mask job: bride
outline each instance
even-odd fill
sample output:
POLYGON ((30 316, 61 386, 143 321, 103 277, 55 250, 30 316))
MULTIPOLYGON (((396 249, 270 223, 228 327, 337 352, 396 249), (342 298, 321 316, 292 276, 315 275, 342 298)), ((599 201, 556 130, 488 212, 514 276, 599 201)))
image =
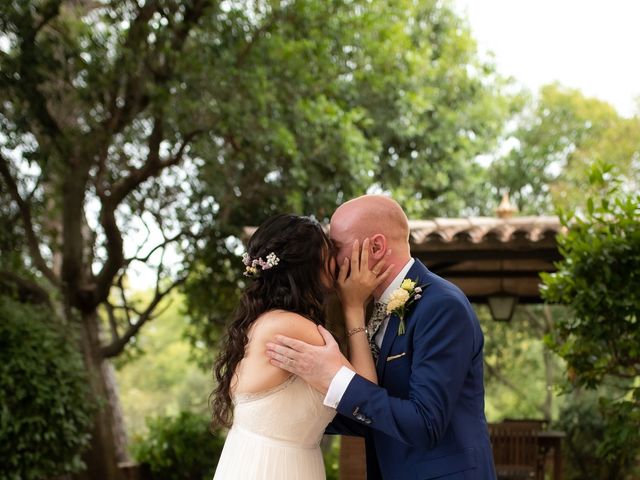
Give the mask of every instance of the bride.
MULTIPOLYGON (((337 275, 331 242, 317 222, 307 217, 283 214, 268 219, 256 231, 250 240, 244 258, 245 274, 249 279, 213 370, 218 384, 212 395, 213 424, 230 428, 213 480, 264 479, 295 480, 325 480, 325 472, 319 444, 326 427, 336 414, 335 410, 323 405, 324 396, 299 378, 270 364, 266 353, 266 346, 278 333, 317 345, 325 345, 323 336, 330 333, 318 327, 324 324, 324 299, 336 283, 343 303, 346 326, 363 324, 363 305, 372 292, 390 273, 389 267, 382 273, 382 261, 369 270, 367 261, 368 245, 364 243, 361 255, 356 243, 353 251, 358 261, 343 266, 337 275)), ((375 368, 364 329, 354 328, 348 332, 350 360, 343 359, 346 365, 371 381, 376 382, 375 368)))

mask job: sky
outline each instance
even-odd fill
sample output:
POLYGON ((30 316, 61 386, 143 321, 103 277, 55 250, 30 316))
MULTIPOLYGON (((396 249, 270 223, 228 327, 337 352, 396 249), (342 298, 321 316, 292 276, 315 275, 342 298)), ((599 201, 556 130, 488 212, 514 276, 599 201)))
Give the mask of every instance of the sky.
POLYGON ((577 88, 586 95, 599 98, 610 103, 624 116, 631 116, 640 111, 637 99, 640 95, 640 0, 453 0, 454 9, 468 17, 472 33, 482 53, 493 52, 498 72, 512 76, 535 93, 540 86, 557 81, 568 87, 577 88))

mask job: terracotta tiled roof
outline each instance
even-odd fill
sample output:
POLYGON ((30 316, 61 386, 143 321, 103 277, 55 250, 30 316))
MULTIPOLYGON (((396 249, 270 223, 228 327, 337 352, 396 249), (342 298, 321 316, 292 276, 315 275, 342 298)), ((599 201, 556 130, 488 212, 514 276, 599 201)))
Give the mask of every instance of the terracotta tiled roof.
MULTIPOLYGON (((557 234, 565 231, 556 216, 521 216, 507 218, 485 217, 457 218, 437 218, 429 220, 410 220, 410 241, 412 254, 419 259, 432 271, 456 284, 472 302, 483 302, 497 292, 507 292, 518 297, 522 303, 537 303, 541 301, 539 290, 540 279, 539 272, 550 272, 555 270, 554 262, 561 258, 556 241, 557 234)), ((246 239, 255 231, 255 227, 246 227, 245 231, 246 239)))
MULTIPOLYGON (((504 243, 519 239, 523 239, 529 242, 539 242, 545 240, 553 240, 563 229, 557 216, 522 216, 509 218, 487 217, 449 218, 437 218, 429 220, 410 220, 410 239, 413 246, 441 245, 445 243, 467 243, 476 244, 488 241, 496 241, 504 243)), ((245 227, 244 233, 247 239, 254 233, 257 227, 245 227)), ((329 230, 325 224, 325 230, 329 230)))
POLYGON ((563 229, 557 216, 525 216, 521 217, 502 218, 488 217, 454 218, 438 218, 430 220, 410 220, 411 242, 413 246, 422 247, 433 246, 451 243, 458 243, 479 244, 485 242, 498 243, 506 243, 521 240, 534 243, 553 239, 563 229))

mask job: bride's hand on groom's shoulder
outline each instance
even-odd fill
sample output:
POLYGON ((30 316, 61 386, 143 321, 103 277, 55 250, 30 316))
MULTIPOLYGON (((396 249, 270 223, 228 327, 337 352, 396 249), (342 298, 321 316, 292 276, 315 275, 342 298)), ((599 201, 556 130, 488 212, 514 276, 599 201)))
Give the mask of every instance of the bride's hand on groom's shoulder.
POLYGON ((363 309, 365 304, 376 288, 386 280, 390 274, 394 266, 393 264, 385 267, 386 262, 386 258, 392 251, 388 250, 384 258, 380 259, 370 270, 369 265, 369 257, 370 243, 368 238, 364 238, 361 250, 357 238, 353 244, 351 256, 345 258, 340 267, 337 281, 338 291, 344 310, 355 309, 363 309))

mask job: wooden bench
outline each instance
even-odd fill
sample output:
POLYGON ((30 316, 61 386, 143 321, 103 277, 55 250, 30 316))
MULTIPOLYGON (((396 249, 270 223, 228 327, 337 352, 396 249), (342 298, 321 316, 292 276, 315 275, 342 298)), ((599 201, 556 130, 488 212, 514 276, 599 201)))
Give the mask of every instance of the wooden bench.
POLYGON ((538 434, 542 429, 541 424, 534 422, 524 422, 509 421, 496 424, 490 424, 489 429, 498 480, 544 480, 544 456, 539 449, 538 434))

